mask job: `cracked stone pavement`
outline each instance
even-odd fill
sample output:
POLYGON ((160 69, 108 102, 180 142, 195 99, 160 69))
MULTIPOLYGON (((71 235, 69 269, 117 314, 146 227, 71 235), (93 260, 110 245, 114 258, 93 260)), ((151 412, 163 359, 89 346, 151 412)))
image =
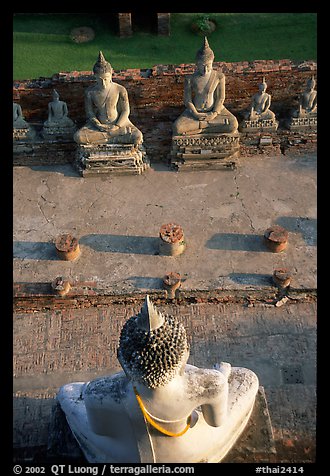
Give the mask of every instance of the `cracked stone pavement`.
POLYGON ((277 156, 273 157, 260 155, 240 159, 237 170, 185 172, 171 172, 164 166, 156 164, 141 176, 106 176, 82 178, 69 165, 41 167, 14 167, 14 282, 48 282, 60 275, 79 281, 90 280, 118 287, 126 292, 151 289, 157 286, 158 280, 170 271, 179 272, 184 279, 182 289, 232 288, 263 285, 276 267, 288 267, 293 273, 293 286, 299 289, 316 289, 316 155, 277 156), (175 222, 183 227, 188 248, 178 258, 158 256, 158 237, 161 224, 175 222), (74 262, 67 262, 57 259, 53 240, 61 233, 71 233, 79 239, 82 255, 74 262), (283 253, 272 253, 266 249, 262 239, 264 231, 273 224, 281 225, 289 231, 289 246, 283 253))

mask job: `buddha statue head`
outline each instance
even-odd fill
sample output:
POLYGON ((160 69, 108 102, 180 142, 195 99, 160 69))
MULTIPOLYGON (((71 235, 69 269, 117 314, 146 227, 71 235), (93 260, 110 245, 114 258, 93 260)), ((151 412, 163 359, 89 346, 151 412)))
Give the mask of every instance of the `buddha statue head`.
POLYGON ((313 91, 316 85, 316 82, 313 74, 312 78, 310 78, 307 82, 307 90, 309 91, 313 91))
POLYGON ((59 94, 54 88, 53 91, 52 97, 53 101, 59 101, 59 94))
POLYGON ((210 47, 206 35, 204 38, 204 42, 201 48, 197 51, 196 56, 196 62, 197 68, 200 72, 204 74, 211 71, 212 70, 212 66, 214 59, 214 54, 211 48, 210 47))
POLYGON ((93 72, 96 77, 98 83, 102 88, 106 88, 108 82, 111 82, 112 78, 113 69, 111 65, 108 61, 106 61, 102 52, 103 51, 100 51, 96 62, 93 67, 93 72))
POLYGON ((184 327, 175 317, 164 315, 157 310, 151 302, 148 295, 147 295, 143 306, 138 314, 130 318, 124 325, 121 332, 119 345, 117 353, 117 357, 127 376, 130 380, 144 384, 147 388, 155 388, 166 385, 169 382, 182 370, 188 358, 189 350, 189 346, 184 327))
POLYGON ((112 73, 113 70, 111 64, 107 61, 106 61, 102 51, 99 51, 98 59, 97 60, 93 67, 93 73, 96 75, 98 75, 106 73, 112 73))
POLYGON ((267 87, 267 83, 266 82, 265 77, 263 77, 263 81, 259 84, 259 91, 262 93, 266 92, 267 87))

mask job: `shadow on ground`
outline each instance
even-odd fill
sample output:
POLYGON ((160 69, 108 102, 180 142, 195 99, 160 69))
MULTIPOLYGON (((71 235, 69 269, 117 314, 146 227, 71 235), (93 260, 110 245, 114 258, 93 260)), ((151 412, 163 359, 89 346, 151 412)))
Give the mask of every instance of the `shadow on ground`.
POLYGON ((13 255, 14 259, 18 259, 49 260, 57 260, 59 259, 56 253, 56 249, 54 244, 49 242, 22 241, 15 241, 13 244, 13 255))
POLYGON ((159 254, 159 237, 134 236, 103 234, 90 234, 81 237, 78 243, 89 247, 95 251, 102 252, 123 253, 134 254, 155 255, 159 254))
POLYGON ((246 234, 224 233, 217 233, 212 236, 206 243, 206 247, 210 249, 227 250, 243 251, 266 252, 267 249, 263 241, 263 236, 254 234, 246 234))
POLYGON ((285 216, 277 218, 276 223, 277 224, 285 228, 289 232, 296 233, 300 233, 306 244, 310 246, 317 246, 317 220, 313 218, 303 217, 298 217, 285 216))

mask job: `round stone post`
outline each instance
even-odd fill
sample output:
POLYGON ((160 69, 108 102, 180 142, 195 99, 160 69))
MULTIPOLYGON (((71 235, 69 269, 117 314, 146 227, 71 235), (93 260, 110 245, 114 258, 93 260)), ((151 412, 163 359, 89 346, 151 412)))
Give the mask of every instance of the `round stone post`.
POLYGON ((183 253, 185 249, 186 245, 183 231, 182 226, 172 223, 162 225, 160 229, 159 240, 159 249, 160 255, 171 256, 177 256, 183 253))
POLYGON ((164 288, 167 292, 168 294, 168 298, 173 299, 175 298, 176 291, 181 285, 181 277, 179 273, 171 272, 169 273, 168 273, 164 276, 163 281, 164 288))
POLYGON ((289 286, 291 281, 291 276, 290 271, 286 268, 278 268, 274 270, 273 275, 273 281, 275 284, 279 289, 283 289, 289 286))
POLYGON ((52 289, 54 293, 60 296, 64 296, 65 295, 70 291, 71 287, 70 282, 66 280, 61 276, 60 276, 55 278, 55 279, 51 284, 52 289))
POLYGON ((287 230, 280 226, 274 225, 266 230, 264 234, 264 239, 265 243, 269 250, 275 253, 281 252, 287 247, 288 239, 288 234, 287 230))
POLYGON ((56 251, 59 258, 63 260, 70 261, 76 260, 80 255, 80 249, 79 244, 77 239, 70 234, 65 234, 58 236, 55 242, 56 251))

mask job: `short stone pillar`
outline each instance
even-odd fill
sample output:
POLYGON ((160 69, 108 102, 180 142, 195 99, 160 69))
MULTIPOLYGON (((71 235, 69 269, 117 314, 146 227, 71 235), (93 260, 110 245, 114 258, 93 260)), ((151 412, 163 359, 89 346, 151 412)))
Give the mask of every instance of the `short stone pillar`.
POLYGON ((55 278, 55 279, 51 284, 52 289, 54 293, 60 296, 64 296, 70 291, 71 287, 71 286, 70 282, 66 280, 61 276, 60 276, 55 278))
POLYGON ((163 36, 170 36, 170 13, 157 13, 158 31, 158 35, 163 36))
POLYGON ((159 238, 159 251, 160 255, 171 256, 177 256, 181 254, 185 251, 186 244, 182 227, 180 225, 173 223, 163 224, 160 229, 159 238))
POLYGON ((181 285, 181 277, 179 273, 171 272, 169 273, 168 273, 164 276, 163 281, 164 288, 167 292, 168 298, 173 299, 174 299, 176 295, 176 291, 181 285))
POLYGON ((273 273, 273 281, 276 286, 280 289, 282 289, 286 288, 290 285, 291 281, 291 275, 290 271, 286 268, 276 268, 273 273))
POLYGON ((266 230, 264 234, 264 241, 268 249, 273 252, 276 253, 283 251, 287 247, 288 239, 288 234, 287 230, 280 226, 274 225, 266 230))
POLYGON ((55 245, 56 251, 58 256, 61 260, 72 261, 76 260, 80 255, 81 253, 78 240, 70 234, 63 234, 56 238, 55 245))
POLYGON ((127 37, 132 36, 132 26, 131 13, 118 13, 119 34, 120 37, 127 37))

